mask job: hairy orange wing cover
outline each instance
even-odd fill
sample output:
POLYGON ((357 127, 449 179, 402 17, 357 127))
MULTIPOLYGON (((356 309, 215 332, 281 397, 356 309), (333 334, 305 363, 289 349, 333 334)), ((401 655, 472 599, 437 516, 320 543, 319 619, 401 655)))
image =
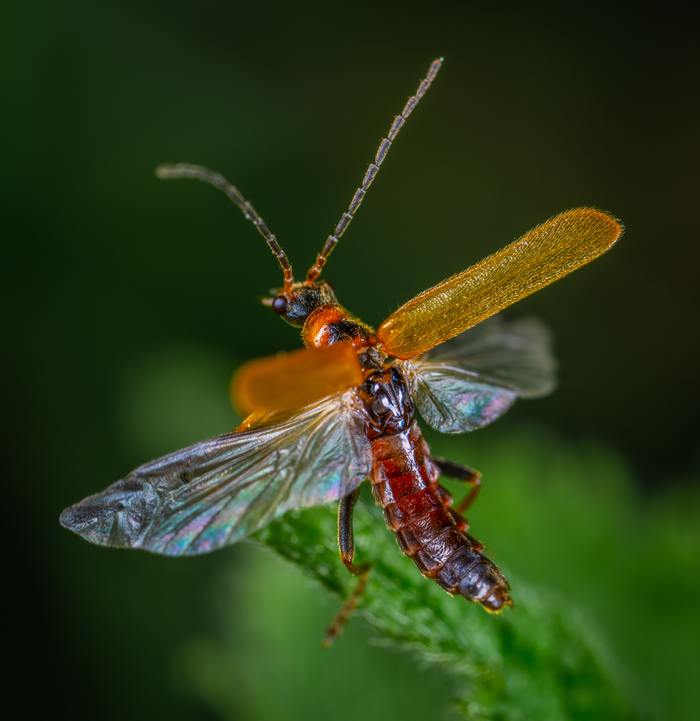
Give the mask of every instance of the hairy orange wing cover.
POLYGON ((417 356, 446 341, 536 291, 568 274, 596 258, 610 248, 622 233, 622 225, 610 215, 592 208, 579 208, 564 212, 534 228, 517 240, 462 272, 450 277, 407 302, 385 320, 377 331, 377 337, 388 353, 403 359, 417 356))
POLYGON ((363 376, 356 352, 348 343, 338 343, 327 347, 306 349, 255 360, 246 363, 234 374, 231 384, 231 396, 235 407, 243 414, 267 414, 297 408, 314 402, 324 397, 362 383, 363 376))

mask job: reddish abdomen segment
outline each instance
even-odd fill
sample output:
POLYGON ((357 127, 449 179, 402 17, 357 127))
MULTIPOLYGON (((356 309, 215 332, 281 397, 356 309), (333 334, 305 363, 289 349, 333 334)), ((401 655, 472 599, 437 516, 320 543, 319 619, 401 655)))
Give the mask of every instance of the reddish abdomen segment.
POLYGON ((459 528, 446 503, 445 494, 438 484, 439 470, 432 460, 418 425, 414 420, 408 430, 400 433, 380 436, 372 441, 373 462, 371 480, 374 497, 384 512, 387 525, 396 535, 399 544, 404 553, 412 558, 423 575, 434 580, 449 593, 461 595, 484 606, 487 610, 496 611, 511 603, 507 582, 496 566, 480 552, 478 543, 459 528))

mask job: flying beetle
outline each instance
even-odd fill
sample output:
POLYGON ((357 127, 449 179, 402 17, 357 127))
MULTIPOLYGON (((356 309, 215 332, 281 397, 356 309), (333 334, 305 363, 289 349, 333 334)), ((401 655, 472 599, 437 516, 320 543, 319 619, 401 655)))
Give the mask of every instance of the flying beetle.
POLYGON ((399 133, 440 70, 443 59, 436 59, 381 141, 358 189, 302 281, 295 280, 287 255, 254 207, 221 175, 192 164, 161 165, 155 172, 162 179, 199 179, 223 191, 262 235, 282 270, 282 286, 262 301, 301 333, 305 349, 249 362, 239 369, 232 381, 233 401, 247 417, 237 429, 142 465, 109 487, 62 511, 60 524, 96 544, 139 549, 172 556, 202 554, 239 541, 287 511, 338 501, 338 541, 341 562, 360 580, 326 634, 329 642, 339 631, 366 584, 369 564, 355 564, 352 514, 362 482, 369 478, 374 496, 402 551, 413 560, 421 573, 447 590, 496 613, 512 603, 508 581, 469 531, 465 513, 480 491, 480 473, 468 467, 432 456, 420 430, 416 409, 426 424, 444 433, 461 433, 481 428, 500 417, 517 399, 543 396, 554 388, 554 365, 546 330, 536 321, 506 322, 492 315, 591 261, 609 249, 623 233, 618 220, 589 206, 562 212, 475 265, 444 280, 401 306, 374 330, 339 304, 331 285, 321 277, 329 257, 352 220, 399 133), (464 500, 457 505, 440 483, 441 475, 464 481, 469 487, 464 500))

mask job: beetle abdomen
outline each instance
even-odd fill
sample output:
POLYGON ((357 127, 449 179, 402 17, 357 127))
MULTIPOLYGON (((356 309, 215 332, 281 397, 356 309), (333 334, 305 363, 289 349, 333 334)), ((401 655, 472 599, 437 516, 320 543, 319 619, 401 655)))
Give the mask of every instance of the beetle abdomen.
POLYGON ((511 603, 506 580, 496 566, 480 552, 480 545, 460 529, 446 504, 445 495, 438 483, 439 472, 430 455, 417 423, 413 421, 408 429, 399 433, 380 436, 372 440, 373 462, 371 481, 375 499, 383 510, 388 527, 395 533, 399 544, 404 553, 412 558, 423 575, 434 580, 449 593, 461 595, 484 606, 487 610, 496 611, 511 603))

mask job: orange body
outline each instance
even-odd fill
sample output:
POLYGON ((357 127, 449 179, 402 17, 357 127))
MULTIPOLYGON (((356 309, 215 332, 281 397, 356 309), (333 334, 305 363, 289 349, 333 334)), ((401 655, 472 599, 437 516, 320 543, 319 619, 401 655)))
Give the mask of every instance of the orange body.
POLYGON ((338 304, 328 304, 321 306, 312 312, 303 325, 302 338, 305 345, 309 348, 328 346, 344 340, 356 348, 361 348, 376 343, 375 339, 371 328, 357 319, 344 308, 338 304))

